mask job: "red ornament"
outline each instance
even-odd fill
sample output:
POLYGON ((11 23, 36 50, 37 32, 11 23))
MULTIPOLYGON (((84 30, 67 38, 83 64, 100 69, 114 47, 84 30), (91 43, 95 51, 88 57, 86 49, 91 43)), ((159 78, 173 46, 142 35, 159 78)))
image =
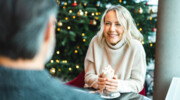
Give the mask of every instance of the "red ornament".
POLYGON ((75 6, 73 7, 77 6, 77 2, 75 0, 73 4, 72 2, 72 6, 75 6))
POLYGON ((90 25, 95 25, 93 26, 97 25, 97 24, 96 20, 91 20, 90 23, 90 25))
POLYGON ((146 4, 147 5, 149 5, 147 1, 146 4))
POLYGON ((156 28, 153 28, 153 32, 157 31, 156 30, 156 28))
POLYGON ((90 25, 94 24, 93 23, 92 19, 90 22, 90 25))

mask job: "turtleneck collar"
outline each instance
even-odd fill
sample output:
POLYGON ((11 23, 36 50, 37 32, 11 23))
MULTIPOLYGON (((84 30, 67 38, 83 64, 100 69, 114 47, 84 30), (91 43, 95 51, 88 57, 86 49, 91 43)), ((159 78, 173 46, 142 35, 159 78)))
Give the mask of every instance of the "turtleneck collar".
POLYGON ((110 48, 115 50, 120 48, 126 43, 124 38, 123 38, 116 44, 114 45, 110 44, 105 38, 105 44, 110 48))

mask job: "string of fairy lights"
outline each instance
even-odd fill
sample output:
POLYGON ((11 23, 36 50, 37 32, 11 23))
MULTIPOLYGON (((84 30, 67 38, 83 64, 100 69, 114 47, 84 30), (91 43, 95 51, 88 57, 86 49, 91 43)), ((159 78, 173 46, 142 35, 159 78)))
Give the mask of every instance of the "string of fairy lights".
MULTIPOLYGON (((64 20, 69 21, 71 19, 76 20, 77 17, 85 16, 89 17, 88 16, 94 17, 94 19, 90 20, 89 24, 92 25, 96 26, 97 24, 98 19, 99 21, 99 17, 97 16, 101 16, 101 12, 93 12, 83 11, 82 9, 78 9, 80 10, 75 14, 77 15, 73 15, 70 17, 64 17, 64 20)), ((68 60, 58 60, 60 59, 52 60, 54 59, 50 60, 50 63, 64 63, 64 64, 68 63, 68 60)), ((66 9, 68 5, 68 2, 64 2, 64 1, 57 0, 57 4, 63 6, 63 9, 66 9)), ((78 4, 76 0, 73 0, 75 1, 71 3, 71 6, 77 7, 75 6, 81 5, 86 6, 89 5, 85 2, 86 3, 81 3, 81 2, 78 4)), ((61 32, 61 28, 64 24, 60 19, 57 23, 57 31, 60 32, 61 32)), ((53 67, 50 69, 50 73, 53 74, 55 74, 56 71, 62 71, 62 69, 58 68, 58 69, 53 67)), ((143 10, 141 7, 138 9, 134 11, 138 13, 141 14, 143 13, 143 10)), ((86 39, 84 38, 86 34, 84 32, 81 34, 82 38, 82 42, 86 42, 86 39)), ((139 23, 136 23, 137 26, 140 27, 139 30, 141 33, 143 30, 143 28, 141 28, 139 23)), ((78 53, 78 49, 81 47, 79 46, 78 45, 74 51, 74 53, 78 53)), ((76 13, 72 11, 74 10, 73 9, 69 9, 68 12, 69 14, 76 13)), ((67 25, 67 30, 71 30, 73 26, 67 25)), ((123 3, 126 4, 126 1, 124 0, 119 0, 119 3, 123 3)), ((96 6, 99 7, 101 6, 100 0, 99 2, 98 0, 96 6)), ((149 41, 149 46, 152 47, 153 47, 153 45, 152 41, 149 41)), ((56 52, 57 55, 60 55, 61 53, 58 49, 56 52)), ((77 63, 75 66, 76 69, 79 69, 80 67, 77 63)), ((151 21, 153 18, 154 17, 150 17, 146 19, 151 21)), ((155 32, 156 32, 156 28, 153 28, 152 31, 155 32)), ((67 69, 70 71, 72 71, 72 68, 70 67, 67 69)), ((153 13, 153 12, 152 8, 149 12, 149 13, 153 13)), ((145 43, 143 40, 142 42, 143 46, 145 43)))

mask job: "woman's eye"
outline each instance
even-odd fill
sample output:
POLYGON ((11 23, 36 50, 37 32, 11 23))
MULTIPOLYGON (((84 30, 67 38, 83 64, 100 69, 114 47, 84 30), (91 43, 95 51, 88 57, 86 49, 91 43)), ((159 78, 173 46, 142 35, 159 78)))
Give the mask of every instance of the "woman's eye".
POLYGON ((106 25, 110 25, 110 23, 105 23, 106 25))
POLYGON ((116 24, 117 26, 121 26, 121 24, 116 24))

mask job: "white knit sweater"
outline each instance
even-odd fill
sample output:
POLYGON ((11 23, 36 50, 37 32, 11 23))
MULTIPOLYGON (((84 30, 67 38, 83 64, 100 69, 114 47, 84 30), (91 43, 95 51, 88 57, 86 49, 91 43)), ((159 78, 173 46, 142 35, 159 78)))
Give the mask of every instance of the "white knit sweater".
POLYGON ((103 68, 109 65, 113 66, 112 67, 115 71, 115 75, 117 75, 119 84, 118 89, 118 91, 122 93, 127 92, 136 92, 136 93, 140 92, 143 88, 144 83, 145 79, 146 67, 146 62, 144 49, 141 43, 137 40, 132 40, 132 42, 130 46, 128 46, 127 42, 123 39, 115 45, 114 46, 105 41, 104 46, 104 47, 98 45, 97 38, 97 36, 96 36, 92 39, 87 52, 84 64, 85 64, 85 87, 92 87, 96 89, 97 89, 98 85, 97 83, 98 79, 98 75, 101 73, 103 68))

